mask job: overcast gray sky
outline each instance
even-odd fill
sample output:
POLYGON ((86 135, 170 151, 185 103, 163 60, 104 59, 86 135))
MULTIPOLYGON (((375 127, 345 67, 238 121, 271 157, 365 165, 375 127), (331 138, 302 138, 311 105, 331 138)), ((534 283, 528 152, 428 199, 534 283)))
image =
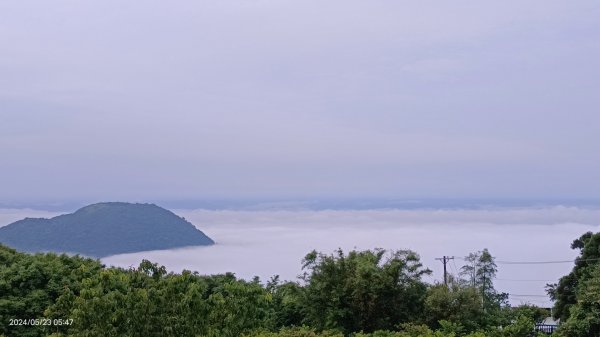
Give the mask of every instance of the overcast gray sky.
POLYGON ((405 197, 600 198, 600 162, 597 151, 600 143, 600 3, 595 0, 565 1, 546 0, 518 1, 283 0, 209 1, 22 1, 0 1, 0 202, 83 200, 135 200, 203 198, 405 197))

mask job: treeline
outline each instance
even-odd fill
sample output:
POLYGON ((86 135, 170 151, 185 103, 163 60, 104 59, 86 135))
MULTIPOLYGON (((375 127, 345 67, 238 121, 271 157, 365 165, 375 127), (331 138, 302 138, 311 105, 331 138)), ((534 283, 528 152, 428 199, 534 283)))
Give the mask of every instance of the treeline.
POLYGON ((571 337, 600 337, 600 233, 588 232, 572 242, 571 248, 579 251, 579 255, 571 272, 560 279, 558 283, 547 285, 547 292, 555 302, 554 315, 563 322, 559 330, 560 336, 571 337))
POLYGON ((303 260, 303 275, 297 282, 281 281, 276 276, 263 284, 258 278, 248 281, 236 278, 234 274, 205 276, 194 272, 168 273, 165 268, 147 261, 132 269, 108 268, 96 260, 52 254, 24 254, 0 245, 0 336, 71 336, 100 337, 121 336, 288 337, 462 337, 530 337, 535 322, 548 314, 543 309, 528 305, 512 308, 507 304, 507 295, 496 291, 493 282, 497 269, 493 258, 487 250, 469 255, 460 277, 452 277, 447 284, 428 284, 422 280, 431 271, 424 267, 415 252, 374 250, 344 252, 340 250, 333 254, 309 253, 303 260), (35 325, 12 324, 16 318, 35 325))

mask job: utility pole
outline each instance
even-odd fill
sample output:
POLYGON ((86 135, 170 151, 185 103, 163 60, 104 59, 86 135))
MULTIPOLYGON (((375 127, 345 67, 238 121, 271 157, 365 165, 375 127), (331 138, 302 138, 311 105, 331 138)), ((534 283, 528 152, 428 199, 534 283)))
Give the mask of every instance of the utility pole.
POLYGON ((447 262, 454 259, 454 257, 443 256, 442 258, 436 258, 436 260, 440 260, 443 264, 444 270, 444 283, 447 287, 448 283, 447 272, 447 262))

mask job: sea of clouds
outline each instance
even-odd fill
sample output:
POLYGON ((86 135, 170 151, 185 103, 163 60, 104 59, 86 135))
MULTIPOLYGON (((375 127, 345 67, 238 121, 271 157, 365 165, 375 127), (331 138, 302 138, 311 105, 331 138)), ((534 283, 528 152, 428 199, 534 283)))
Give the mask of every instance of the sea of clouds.
POLYGON ((501 261, 560 261, 573 259, 578 253, 569 248, 571 241, 587 231, 599 231, 600 210, 572 207, 557 207, 468 210, 356 210, 288 211, 180 210, 175 213, 184 216, 218 243, 211 247, 201 247, 120 255, 102 259, 107 264, 125 267, 134 266, 145 258, 158 262, 175 271, 190 269, 205 274, 221 273, 231 271, 244 278, 250 278, 255 275, 264 280, 278 274, 282 279, 293 280, 302 273, 300 260, 312 249, 331 254, 337 247, 345 250, 382 248, 387 249, 410 249, 419 253, 425 266, 434 271, 428 281, 433 282, 442 280, 442 263, 434 259, 445 255, 457 257, 448 264, 448 272, 456 274, 464 263, 460 258, 487 247, 498 260, 497 289, 510 293, 512 303, 529 302, 542 305, 549 304, 544 291, 544 284, 554 282, 571 269, 572 263, 525 265, 505 264, 501 261))
MULTIPOLYGON (((587 231, 600 231, 600 209, 556 206, 533 208, 495 208, 468 210, 459 209, 379 210, 295 210, 244 211, 228 210, 176 210, 175 213, 184 217, 216 241, 215 246, 186 248, 117 255, 101 259, 105 264, 123 267, 135 267, 143 258, 159 263, 176 272, 186 269, 205 274, 233 272, 240 277, 248 279, 256 275, 265 281, 275 274, 286 280, 296 280, 301 273, 301 259, 313 249, 329 254, 340 247, 346 251, 353 249, 411 249, 420 254, 423 264, 433 271, 427 282, 442 281, 442 263, 435 259, 445 255, 455 257, 448 265, 448 273, 456 274, 464 263, 461 259, 470 253, 488 248, 499 264, 496 285, 498 290, 510 293, 512 303, 528 302, 540 305, 550 305, 543 288, 545 284, 555 282, 572 268, 572 263, 531 264, 507 264, 503 262, 526 261, 556 261, 573 260, 578 252, 570 249, 571 241, 587 231)), ((51 217, 57 213, 30 210, 0 210, 0 224, 6 224, 24 217, 51 217)))

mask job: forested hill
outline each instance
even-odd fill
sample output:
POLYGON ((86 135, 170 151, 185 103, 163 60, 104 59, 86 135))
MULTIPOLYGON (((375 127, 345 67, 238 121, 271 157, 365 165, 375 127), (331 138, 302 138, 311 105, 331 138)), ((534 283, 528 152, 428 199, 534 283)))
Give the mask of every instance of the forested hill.
POLYGON ((90 205, 82 208, 71 214, 66 214, 49 219, 35 218, 27 218, 0 228, 0 243, 7 245, 26 252, 56 252, 77 253, 92 257, 101 257, 118 254, 152 250, 167 249, 188 246, 211 245, 215 242, 183 218, 176 215, 172 212, 153 204, 136 204, 116 202, 109 202, 90 205))

